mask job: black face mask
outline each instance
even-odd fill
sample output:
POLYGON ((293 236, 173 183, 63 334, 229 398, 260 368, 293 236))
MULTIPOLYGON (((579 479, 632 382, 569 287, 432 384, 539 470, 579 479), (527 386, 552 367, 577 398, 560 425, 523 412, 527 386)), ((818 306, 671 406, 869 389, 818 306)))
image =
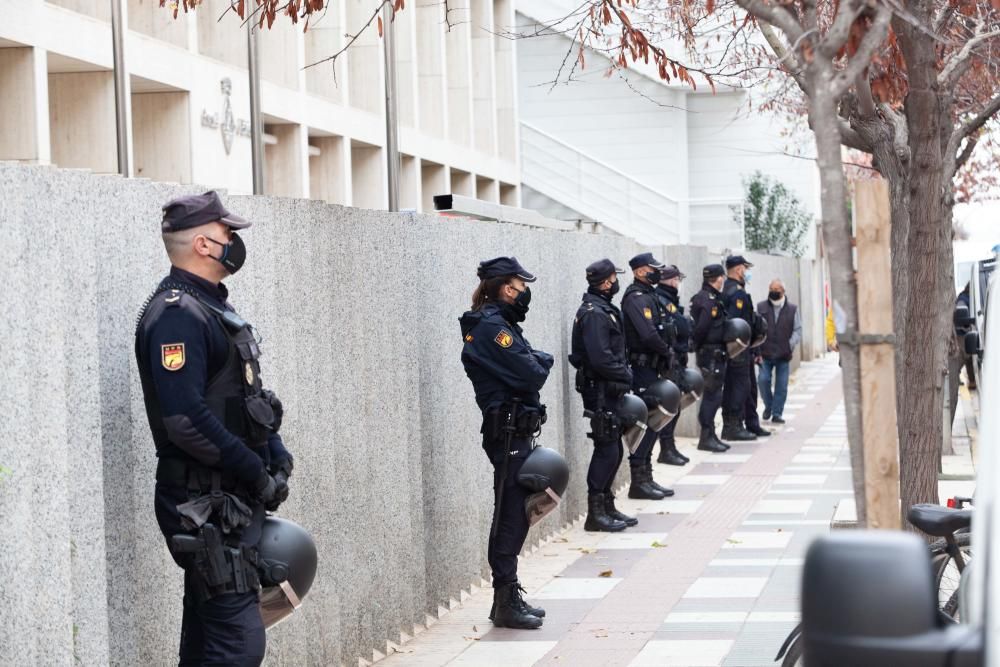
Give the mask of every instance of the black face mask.
POLYGON ((780 300, 783 296, 782 292, 778 291, 770 291, 768 294, 769 300, 775 301, 780 300))
POLYGON ((607 291, 609 296, 613 296, 619 293, 620 289, 620 282, 616 280, 610 287, 607 291))
POLYGON ((245 262, 246 258, 246 247, 240 236, 234 232, 229 243, 225 244, 206 236, 207 239, 223 247, 223 254, 215 259, 221 263, 231 275, 239 271, 245 262))
POLYGON ((645 279, 650 285, 654 286, 660 282, 662 275, 660 271, 656 270, 650 272, 645 275, 645 279))
POLYGON ((512 307, 518 322, 524 321, 526 315, 529 310, 529 306, 531 299, 531 294, 530 287, 526 286, 524 290, 520 292, 513 302, 512 307))

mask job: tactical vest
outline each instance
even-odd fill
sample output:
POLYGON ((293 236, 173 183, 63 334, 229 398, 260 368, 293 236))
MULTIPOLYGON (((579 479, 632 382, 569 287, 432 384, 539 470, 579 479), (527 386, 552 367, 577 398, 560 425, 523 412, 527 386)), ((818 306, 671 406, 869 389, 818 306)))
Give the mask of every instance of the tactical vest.
MULTIPOLYGON (((223 366, 207 383, 204 398, 211 413, 223 423, 226 429, 252 449, 260 451, 264 459, 269 432, 276 431, 280 419, 272 405, 273 395, 263 391, 259 364, 260 350, 251 325, 234 313, 211 304, 191 288, 180 283, 165 283, 154 293, 140 316, 139 327, 143 326, 150 304, 159 298, 180 297, 178 307, 198 309, 219 323, 229 344, 226 361, 223 366)), ((149 405, 151 423, 162 423, 159 404, 149 405)), ((165 437, 165 431, 157 429, 153 438, 165 437)), ((156 442, 158 447, 164 443, 156 442)))

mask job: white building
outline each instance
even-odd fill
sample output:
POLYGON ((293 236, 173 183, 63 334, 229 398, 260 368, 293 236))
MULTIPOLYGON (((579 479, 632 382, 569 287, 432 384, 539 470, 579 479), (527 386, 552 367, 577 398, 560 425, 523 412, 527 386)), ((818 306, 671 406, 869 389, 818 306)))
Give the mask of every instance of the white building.
MULTIPOLYGON (((719 88, 715 94, 706 86, 669 85, 637 68, 608 77, 609 61, 594 51, 586 52, 585 69, 575 71, 572 82, 552 84, 571 44, 568 35, 550 34, 519 40, 517 49, 522 151, 523 206, 538 209, 550 217, 597 220, 614 230, 653 242, 703 244, 717 249, 742 247, 742 230, 733 221, 732 209, 743 201, 743 179, 758 169, 786 184, 814 216, 819 216, 818 175, 814 161, 789 155, 782 125, 771 116, 748 110, 747 91, 719 88)), ((538 26, 575 10, 563 0, 520 0, 516 9, 520 34, 538 33, 538 26)), ((577 54, 573 49, 569 59, 571 66, 577 54)), ((806 240, 810 245, 815 235, 809 233, 806 240)))
MULTIPOLYGON (((450 2, 452 28, 446 31, 443 2, 409 3, 395 23, 401 152, 400 207, 432 211, 431 195, 451 192, 517 206, 520 185, 514 44, 494 36, 493 25, 513 25, 513 0, 470 0, 450 2)), ((265 193, 297 197, 311 197, 354 206, 384 209, 387 204, 382 46, 373 26, 332 66, 303 67, 332 55, 373 16, 374 0, 335 1, 322 20, 313 20, 307 33, 283 16, 258 36, 266 140, 265 193)), ((229 1, 204 2, 197 11, 174 19, 169 8, 159 8, 159 0, 122 0, 126 13, 125 66, 130 86, 132 174, 139 177, 225 188, 236 193, 252 192, 246 31, 233 11, 219 19, 229 1)), ((110 0, 0 0, 0 96, 7 100, 0 125, 0 158, 117 173, 116 126, 110 0)))

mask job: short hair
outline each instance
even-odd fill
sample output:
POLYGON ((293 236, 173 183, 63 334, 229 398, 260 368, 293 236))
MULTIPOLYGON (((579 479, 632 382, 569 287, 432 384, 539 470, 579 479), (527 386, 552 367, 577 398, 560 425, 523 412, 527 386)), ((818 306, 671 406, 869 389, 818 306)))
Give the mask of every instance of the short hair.
POLYGON ((199 234, 203 233, 202 227, 195 227, 172 232, 163 232, 161 235, 168 257, 173 260, 182 256, 186 250, 190 249, 192 240, 199 234))

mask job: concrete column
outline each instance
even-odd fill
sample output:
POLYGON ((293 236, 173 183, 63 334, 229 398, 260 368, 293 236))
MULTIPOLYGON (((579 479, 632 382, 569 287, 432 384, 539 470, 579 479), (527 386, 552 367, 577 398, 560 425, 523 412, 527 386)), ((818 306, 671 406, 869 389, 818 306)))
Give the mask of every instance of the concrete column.
POLYGON ((192 183, 189 92, 174 92, 132 94, 132 119, 133 131, 134 175, 159 181, 185 183, 192 183))
POLYGON ((421 161, 413 156, 407 155, 401 155, 400 189, 400 210, 412 209, 419 210, 421 199, 421 161))
POLYGON ((47 66, 47 55, 45 50, 31 47, 0 49, 0 96, 9 100, 17 100, 17 104, 10 105, 7 109, 9 115, 6 121, 0 125, 0 159, 25 161, 34 163, 47 164, 52 160, 49 137, 49 112, 47 66))
MULTIPOLYGON (((380 39, 375 29, 366 29, 345 54, 348 73, 349 104, 353 107, 381 115, 383 111, 382 58, 380 39)), ((353 0, 343 3, 346 8, 346 32, 353 35, 363 27, 370 17, 372 9, 370 3, 353 0)))
POLYGON ((319 149, 320 153, 309 158, 310 197, 341 205, 350 205, 350 156, 345 147, 349 140, 338 136, 315 137, 310 138, 310 143, 319 149))
POLYGON ((416 4, 416 29, 421 38, 416 40, 417 60, 417 107, 418 128, 424 133, 439 138, 445 138, 447 113, 448 109, 444 59, 445 41, 445 32, 442 28, 444 17, 443 3, 416 4))
POLYGON ((432 214, 435 210, 433 203, 433 196, 437 195, 446 194, 450 191, 450 182, 447 166, 427 161, 421 161, 421 205, 420 212, 432 214))
POLYGON ((473 174, 459 169, 451 168, 450 178, 451 193, 471 197, 476 197, 475 178, 473 174))
POLYGON ((351 147, 353 206, 371 209, 384 209, 388 206, 386 186, 384 150, 380 147, 360 142, 352 142, 351 147))
POLYGON ((500 183, 499 187, 500 203, 504 205, 511 206, 520 207, 520 188, 516 185, 504 183, 500 183))
POLYGON ((469 0, 455 0, 449 4, 450 10, 449 18, 453 27, 446 34, 446 75, 448 95, 447 127, 448 131, 448 139, 457 144, 472 147, 472 119, 473 107, 471 41, 469 0))
POLYGON ((477 176, 475 184, 475 195, 477 199, 495 203, 500 203, 500 197, 499 182, 488 177, 483 177, 477 176))
MULTIPOLYGON (((519 154, 519 134, 517 109, 516 56, 516 45, 514 40, 503 38, 496 38, 494 42, 495 84, 496 106, 495 110, 497 131, 497 150, 500 157, 508 161, 517 162, 519 154)), ((511 31, 515 23, 513 4, 511 0, 494 0, 493 7, 495 32, 511 31)))
POLYGON ((473 109, 472 117, 475 149, 487 155, 496 155, 497 147, 496 70, 494 23, 494 14, 491 0, 472 0, 471 43, 473 109))
POLYGON ((293 197, 307 196, 307 186, 305 182, 308 177, 302 166, 302 161, 308 159, 306 148, 301 136, 303 132, 301 126, 294 124, 265 125, 265 133, 274 137, 278 143, 265 145, 265 184, 266 194, 278 196, 293 197))

